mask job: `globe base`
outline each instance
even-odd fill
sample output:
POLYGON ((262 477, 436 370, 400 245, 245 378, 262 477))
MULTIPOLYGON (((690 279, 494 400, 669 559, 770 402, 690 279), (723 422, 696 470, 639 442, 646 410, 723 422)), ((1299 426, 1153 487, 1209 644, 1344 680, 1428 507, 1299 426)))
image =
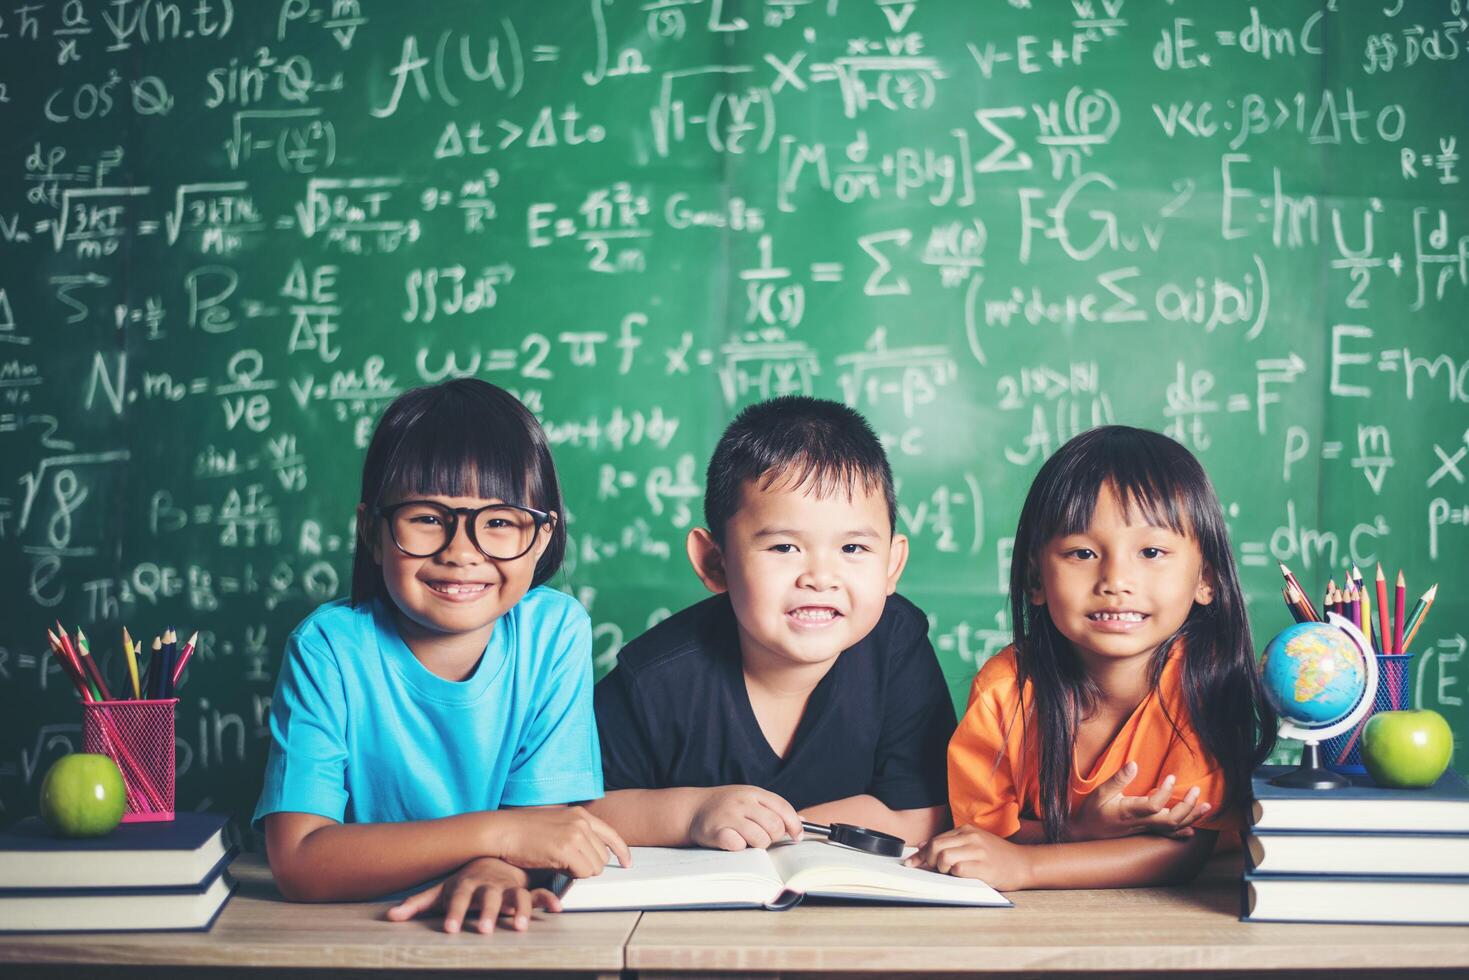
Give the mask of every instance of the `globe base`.
POLYGON ((1303 746, 1300 764, 1296 768, 1269 780, 1270 784, 1293 789, 1326 790, 1340 789, 1352 785, 1348 779, 1322 766, 1319 743, 1312 741, 1306 741, 1303 746))

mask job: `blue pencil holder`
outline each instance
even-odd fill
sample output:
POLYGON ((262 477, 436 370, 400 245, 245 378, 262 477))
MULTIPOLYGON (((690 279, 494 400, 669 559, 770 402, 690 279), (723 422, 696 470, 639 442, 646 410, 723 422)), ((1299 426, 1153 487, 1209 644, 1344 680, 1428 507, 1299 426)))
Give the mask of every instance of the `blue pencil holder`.
POLYGON ((1398 655, 1376 654, 1379 680, 1372 707, 1354 728, 1343 734, 1331 738, 1322 743, 1322 758, 1329 769, 1344 774, 1362 774, 1366 772, 1361 757, 1361 737, 1367 723, 1378 711, 1406 710, 1412 707, 1410 669, 1413 653, 1398 655))

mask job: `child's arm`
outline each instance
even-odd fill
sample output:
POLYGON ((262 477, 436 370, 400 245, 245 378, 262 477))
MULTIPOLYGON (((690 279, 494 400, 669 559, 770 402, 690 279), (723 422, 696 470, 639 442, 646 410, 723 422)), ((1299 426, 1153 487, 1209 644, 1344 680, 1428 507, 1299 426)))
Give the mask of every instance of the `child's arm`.
POLYGON ((1185 840, 1150 835, 1070 843, 1023 845, 971 826, 963 826, 931 840, 904 863, 962 877, 980 878, 999 890, 1141 887, 1184 882, 1195 876, 1212 853, 1217 832, 1200 830, 1185 840))
POLYGON ((621 838, 606 823, 579 807, 475 812, 433 820, 392 823, 343 824, 315 813, 275 812, 264 817, 269 863, 281 895, 293 901, 344 901, 372 899, 446 874, 479 857, 496 857, 521 867, 560 869, 578 877, 598 874, 605 865, 609 847, 625 865, 631 859, 621 838))
POLYGON ((610 791, 602 798, 585 804, 589 811, 617 830, 629 844, 647 846, 698 846, 738 851, 748 847, 763 848, 787 836, 797 840, 802 832, 800 818, 784 798, 754 786, 732 785, 716 787, 683 787, 660 789, 629 789, 610 791))
POLYGON ((801 818, 824 824, 839 823, 853 824, 897 836, 912 844, 919 844, 930 839, 950 826, 949 812, 946 806, 896 810, 889 808, 874 796, 864 794, 809 807, 801 812, 801 818))

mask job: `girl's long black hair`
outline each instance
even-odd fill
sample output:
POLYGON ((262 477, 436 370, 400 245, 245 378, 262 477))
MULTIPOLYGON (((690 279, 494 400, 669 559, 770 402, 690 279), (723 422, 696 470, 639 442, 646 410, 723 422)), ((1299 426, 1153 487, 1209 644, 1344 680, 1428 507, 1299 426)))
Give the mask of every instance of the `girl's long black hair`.
POLYGON ((1110 485, 1122 508, 1196 541, 1213 587, 1212 603, 1194 605, 1180 631, 1152 653, 1151 674, 1155 689, 1171 648, 1179 638, 1186 644, 1181 673, 1185 705, 1205 752, 1220 766, 1226 781, 1225 810, 1242 806, 1252 771, 1265 760, 1274 744, 1277 721, 1263 694, 1249 630, 1247 614, 1219 501, 1201 465, 1186 448, 1160 433, 1124 426, 1103 426, 1073 437, 1042 466, 1026 497, 1014 541, 1010 595, 1024 736, 1036 749, 1042 824, 1048 841, 1065 840, 1077 724, 1095 707, 1099 693, 1066 639, 1052 622, 1048 606, 1032 604, 1042 551, 1053 537, 1083 532, 1090 524, 1101 487, 1110 485), (1031 686, 1030 704, 1023 703, 1027 681, 1031 686))
POLYGON ((566 544, 566 520, 559 485, 546 436, 536 417, 509 392, 480 379, 462 378, 407 391, 390 404, 377 424, 364 461, 360 500, 367 510, 359 524, 353 568, 351 599, 353 606, 387 595, 380 569, 373 556, 372 544, 377 526, 376 507, 416 494, 481 497, 555 513, 551 540, 534 569, 532 587, 545 583, 561 566, 566 544))

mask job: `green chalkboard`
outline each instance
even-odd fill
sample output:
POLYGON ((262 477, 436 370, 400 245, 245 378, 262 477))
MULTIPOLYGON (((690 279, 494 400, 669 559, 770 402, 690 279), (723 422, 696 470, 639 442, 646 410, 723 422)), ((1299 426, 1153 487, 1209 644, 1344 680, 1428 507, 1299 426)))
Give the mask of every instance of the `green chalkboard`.
POLYGON ((1469 147, 1469 23, 1460 0, 1339 5, 897 0, 442 3, 41 0, 0 11, 0 698, 0 820, 30 812, 44 767, 79 741, 79 709, 44 651, 47 624, 83 625, 115 680, 120 627, 146 638, 171 624, 204 637, 178 708, 179 807, 250 811, 265 755, 267 711, 285 634, 316 604, 346 592, 360 456, 378 411, 401 390, 454 375, 476 375, 512 389, 545 421, 567 489, 571 547, 562 585, 592 612, 599 672, 642 628, 700 596, 681 542, 700 515, 703 465, 720 429, 743 404, 788 391, 841 399, 865 412, 886 440, 901 484, 899 525, 915 545, 902 590, 924 608, 955 695, 1008 636, 1003 590, 1018 505, 1040 461, 1076 431, 1109 420, 1166 430, 1201 456, 1228 510, 1258 642, 1283 626, 1278 560, 1318 590, 1353 562, 1407 572, 1412 595, 1439 581, 1440 598, 1418 640, 1409 696, 1469 733, 1465 554, 1469 552, 1469 199, 1462 156, 1469 147))

